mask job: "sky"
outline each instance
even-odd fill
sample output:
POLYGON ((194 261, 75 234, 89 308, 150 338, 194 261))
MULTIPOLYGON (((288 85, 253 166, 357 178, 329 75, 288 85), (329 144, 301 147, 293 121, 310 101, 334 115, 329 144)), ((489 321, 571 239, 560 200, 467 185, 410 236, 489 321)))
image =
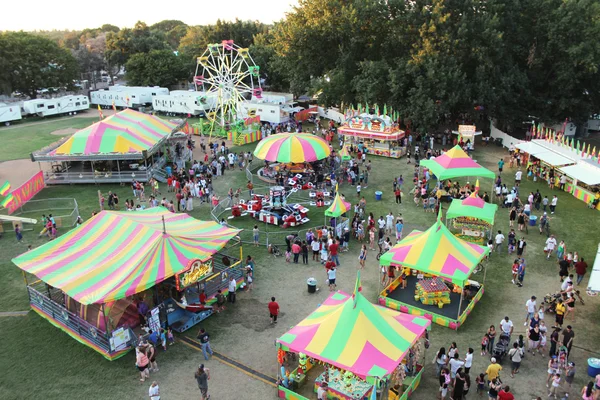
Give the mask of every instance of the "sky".
POLYGON ((215 23, 217 19, 226 20, 258 20, 265 23, 270 23, 284 18, 286 12, 291 10, 293 5, 297 5, 297 0, 176 0, 162 2, 155 0, 146 1, 128 0, 113 2, 84 2, 80 0, 30 0, 23 3, 16 1, 3 2, 0 18, 0 31, 5 30, 76 30, 99 27, 104 24, 111 24, 121 27, 132 27, 139 20, 150 25, 166 19, 178 19, 189 25, 203 25, 215 23))

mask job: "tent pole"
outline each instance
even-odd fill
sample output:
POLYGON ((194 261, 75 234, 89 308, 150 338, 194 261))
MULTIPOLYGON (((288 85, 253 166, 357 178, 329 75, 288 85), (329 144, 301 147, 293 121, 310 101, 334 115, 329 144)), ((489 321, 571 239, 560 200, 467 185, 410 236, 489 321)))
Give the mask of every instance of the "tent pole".
POLYGON ((105 303, 103 303, 102 306, 102 312, 105 324, 105 333, 107 334, 109 333, 109 329, 108 322, 105 311, 105 303))
POLYGON ((461 312, 462 303, 464 295, 464 285, 461 289, 461 295, 458 310, 457 321, 460 318, 461 312))
POLYGON ((119 183, 123 183, 120 169, 120 160, 117 159, 116 161, 117 165, 117 169, 119 178, 119 183))
POLYGON ((484 271, 484 275, 482 284, 484 284, 486 279, 487 267, 487 265, 483 265, 482 263, 484 271))

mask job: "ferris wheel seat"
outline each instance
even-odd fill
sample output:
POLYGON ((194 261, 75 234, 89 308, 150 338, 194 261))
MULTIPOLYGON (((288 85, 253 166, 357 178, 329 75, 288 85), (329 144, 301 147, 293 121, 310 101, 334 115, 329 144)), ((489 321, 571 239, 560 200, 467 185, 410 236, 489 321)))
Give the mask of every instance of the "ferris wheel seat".
POLYGON ((242 48, 238 49, 238 52, 241 57, 246 58, 249 56, 249 49, 247 48, 242 48))

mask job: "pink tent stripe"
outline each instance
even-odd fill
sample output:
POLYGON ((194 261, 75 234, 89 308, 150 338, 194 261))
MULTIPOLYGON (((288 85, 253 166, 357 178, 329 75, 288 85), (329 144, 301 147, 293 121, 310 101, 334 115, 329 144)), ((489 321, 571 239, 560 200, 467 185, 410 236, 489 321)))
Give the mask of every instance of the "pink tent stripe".
POLYGON ((372 367, 376 365, 384 369, 389 373, 395 369, 397 365, 397 360, 392 359, 380 351, 367 340, 360 354, 353 365, 351 367, 352 370, 357 372, 361 376, 367 376, 372 367))
POLYGON ((459 270, 467 275, 470 269, 452 255, 449 253, 440 271, 442 274, 452 275, 456 274, 456 271, 459 270))
POLYGON ((293 139, 300 143, 302 150, 304 154, 304 158, 307 160, 317 160, 318 158, 316 154, 315 150, 310 144, 308 140, 303 140, 293 139))
POLYGON ((463 205, 476 207, 479 208, 483 208, 485 205, 485 201, 477 196, 474 197, 470 196, 465 199, 462 202, 463 205))
POLYGON ((452 168, 479 168, 481 167, 470 158, 452 158, 446 153, 436 157, 435 162, 447 169, 452 168))
MULTIPOLYGON (((155 137, 159 139, 165 136, 161 134, 155 130, 144 124, 139 120, 135 120, 121 115, 117 114, 118 117, 123 120, 126 121, 133 123, 140 127, 140 129, 143 129, 155 137)), ((127 126, 123 126, 123 128, 128 130, 132 129, 127 126)))
POLYGON ((281 146, 282 142, 286 140, 288 138, 283 137, 276 140, 271 144, 267 153, 265 156, 265 159, 270 160, 268 159, 273 160, 277 159, 277 157, 281 148, 281 146))
POLYGON ((108 126, 104 123, 101 122, 92 129, 92 134, 88 136, 88 139, 84 150, 84 154, 99 153, 100 146, 104 135, 108 126))

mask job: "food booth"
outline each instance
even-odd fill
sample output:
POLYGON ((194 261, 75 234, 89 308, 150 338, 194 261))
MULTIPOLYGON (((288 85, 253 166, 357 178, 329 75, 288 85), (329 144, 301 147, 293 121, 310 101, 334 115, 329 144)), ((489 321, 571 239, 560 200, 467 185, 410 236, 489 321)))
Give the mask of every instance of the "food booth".
MULTIPOLYGON (((600 197, 600 166, 597 160, 589 158, 580 160, 577 164, 569 166, 560 167, 559 172, 567 176, 567 182, 564 189, 567 192, 572 194, 573 196, 591 206, 593 202, 600 197)), ((600 201, 598 201, 595 208, 600 210, 600 201)))
MULTIPOLYGON (((174 214, 161 207, 154 207, 143 211, 129 212, 102 211, 79 226, 54 240, 21 255, 12 260, 24 273, 31 307, 36 313, 81 343, 90 347, 111 361, 120 357, 136 346, 140 323, 146 323, 152 329, 165 328, 167 321, 175 331, 178 320, 185 326, 191 315, 183 315, 175 322, 169 314, 169 303, 176 307, 180 304, 193 306, 198 301, 191 289, 209 276, 203 266, 239 232, 211 221, 199 221, 185 214, 174 214), (149 311, 142 318, 138 312, 141 303, 145 303, 149 311), (29 284, 26 273, 35 275, 37 279, 29 284)), ((241 269, 236 271, 231 261, 225 273, 235 277, 239 286, 243 279, 241 269)), ((227 289, 228 282, 218 284, 207 282, 204 289, 207 295, 219 288, 227 289)), ((206 317, 206 310, 188 310, 193 316, 206 317)))
POLYGON ((403 272, 380 292, 379 301, 381 305, 406 313, 425 317, 435 323, 453 329, 459 329, 484 293, 485 270, 482 283, 472 279, 482 260, 489 252, 489 248, 468 242, 453 235, 438 216, 436 223, 425 232, 414 231, 379 258, 383 268, 394 268, 403 272))
POLYGON ((446 214, 446 224, 450 219, 453 228, 460 231, 460 233, 455 233, 455 236, 473 243, 484 245, 486 244, 486 238, 491 238, 495 218, 495 214, 498 208, 496 204, 487 203, 478 195, 479 187, 479 182, 477 179, 475 192, 463 200, 457 199, 453 199, 446 214))
POLYGON ((397 123, 393 122, 388 116, 377 116, 364 113, 363 114, 349 117, 338 129, 338 135, 344 137, 345 145, 351 144, 361 149, 366 150, 368 154, 394 158, 399 158, 406 153, 406 147, 403 147, 403 139, 406 133, 400 129, 397 123))
POLYGON ((312 399, 319 387, 324 387, 330 399, 345 399, 388 398, 388 392, 393 392, 397 399, 406 400, 419 385, 425 363, 425 354, 427 335, 431 322, 424 318, 400 313, 371 303, 362 295, 359 270, 353 295, 338 291, 333 293, 308 317, 277 339, 279 372, 278 377, 278 397, 284 399, 312 399))
POLYGON ((475 125, 458 125, 458 130, 453 130, 452 133, 459 136, 459 141, 461 137, 464 142, 470 141, 474 149, 475 141, 475 136, 482 135, 482 131, 477 131, 475 125))

